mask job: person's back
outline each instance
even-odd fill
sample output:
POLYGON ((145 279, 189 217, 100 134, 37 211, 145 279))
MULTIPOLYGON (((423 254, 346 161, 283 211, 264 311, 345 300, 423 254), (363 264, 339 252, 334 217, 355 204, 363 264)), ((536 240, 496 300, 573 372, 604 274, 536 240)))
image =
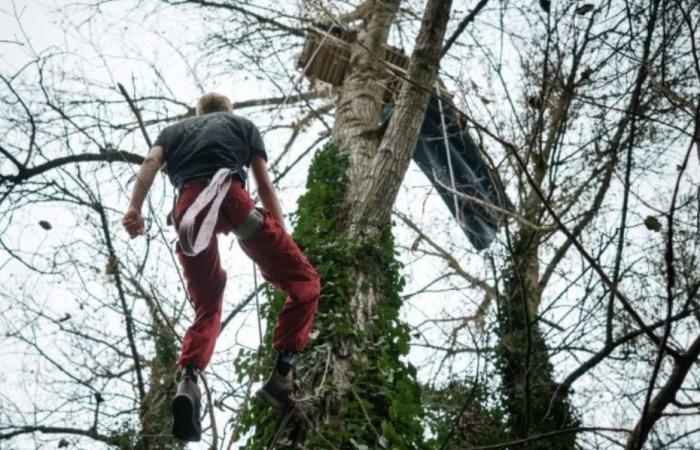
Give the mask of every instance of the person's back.
POLYGON ((165 170, 174 186, 179 190, 186 183, 203 178, 210 178, 221 168, 231 169, 242 181, 246 180, 246 167, 250 165, 250 156, 255 153, 260 154, 266 161, 267 157, 263 142, 255 125, 248 119, 226 112, 212 112, 182 120, 164 129, 160 134, 155 144, 163 147, 166 166, 165 170))

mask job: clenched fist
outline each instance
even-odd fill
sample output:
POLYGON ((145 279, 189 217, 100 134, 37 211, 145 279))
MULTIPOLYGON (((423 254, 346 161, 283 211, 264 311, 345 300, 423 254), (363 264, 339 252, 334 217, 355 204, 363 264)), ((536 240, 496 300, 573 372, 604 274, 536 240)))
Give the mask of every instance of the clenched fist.
POLYGON ((144 234, 144 220, 141 214, 140 210, 133 207, 129 207, 122 219, 122 224, 124 228, 132 239, 140 235, 144 234))

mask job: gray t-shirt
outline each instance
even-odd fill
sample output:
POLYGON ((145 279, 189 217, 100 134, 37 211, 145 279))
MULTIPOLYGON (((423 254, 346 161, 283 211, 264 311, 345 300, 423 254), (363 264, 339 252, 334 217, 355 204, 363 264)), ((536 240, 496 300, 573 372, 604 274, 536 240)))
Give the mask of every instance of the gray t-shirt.
POLYGON ((256 126, 248 119, 225 112, 215 112, 182 120, 162 130, 154 145, 162 145, 167 166, 165 170, 174 186, 179 189, 188 182, 213 176, 220 168, 230 168, 244 183, 246 180, 246 167, 250 165, 250 156, 254 153, 259 153, 267 162, 267 156, 262 138, 256 126))

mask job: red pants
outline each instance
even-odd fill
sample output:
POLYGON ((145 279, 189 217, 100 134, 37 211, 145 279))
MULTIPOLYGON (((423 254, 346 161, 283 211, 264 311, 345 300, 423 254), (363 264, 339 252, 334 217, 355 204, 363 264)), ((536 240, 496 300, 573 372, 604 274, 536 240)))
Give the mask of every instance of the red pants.
MULTIPOLYGON (((287 298, 278 317, 273 334, 273 348, 278 351, 302 352, 307 343, 317 308, 320 294, 320 281, 316 272, 289 235, 268 211, 264 211, 264 222, 262 227, 254 236, 238 242, 242 249, 259 267, 263 277, 276 287, 287 293, 287 298)), ((177 253, 183 269, 188 292, 195 310, 195 319, 184 336, 179 363, 180 367, 191 365, 201 370, 207 366, 211 358, 220 329, 223 295, 226 282, 226 273, 221 267, 216 233, 227 233, 246 218, 254 206, 251 199, 240 181, 234 180, 221 207, 215 233, 206 249, 194 257, 185 256, 178 244, 177 253)), ((207 180, 201 180, 186 185, 179 197, 174 212, 175 223, 178 224, 188 207, 207 184, 207 180)), ((206 208, 197 218, 196 226, 198 227, 207 210, 206 208)))

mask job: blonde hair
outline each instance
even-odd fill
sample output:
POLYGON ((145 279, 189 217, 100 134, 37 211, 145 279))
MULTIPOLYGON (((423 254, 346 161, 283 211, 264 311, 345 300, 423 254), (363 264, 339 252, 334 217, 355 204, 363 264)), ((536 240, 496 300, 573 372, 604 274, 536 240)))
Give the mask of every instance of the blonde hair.
POLYGON ((196 114, 199 115, 215 112, 232 112, 232 104, 229 98, 224 95, 212 92, 211 93, 207 93, 201 96, 196 105, 196 114))

